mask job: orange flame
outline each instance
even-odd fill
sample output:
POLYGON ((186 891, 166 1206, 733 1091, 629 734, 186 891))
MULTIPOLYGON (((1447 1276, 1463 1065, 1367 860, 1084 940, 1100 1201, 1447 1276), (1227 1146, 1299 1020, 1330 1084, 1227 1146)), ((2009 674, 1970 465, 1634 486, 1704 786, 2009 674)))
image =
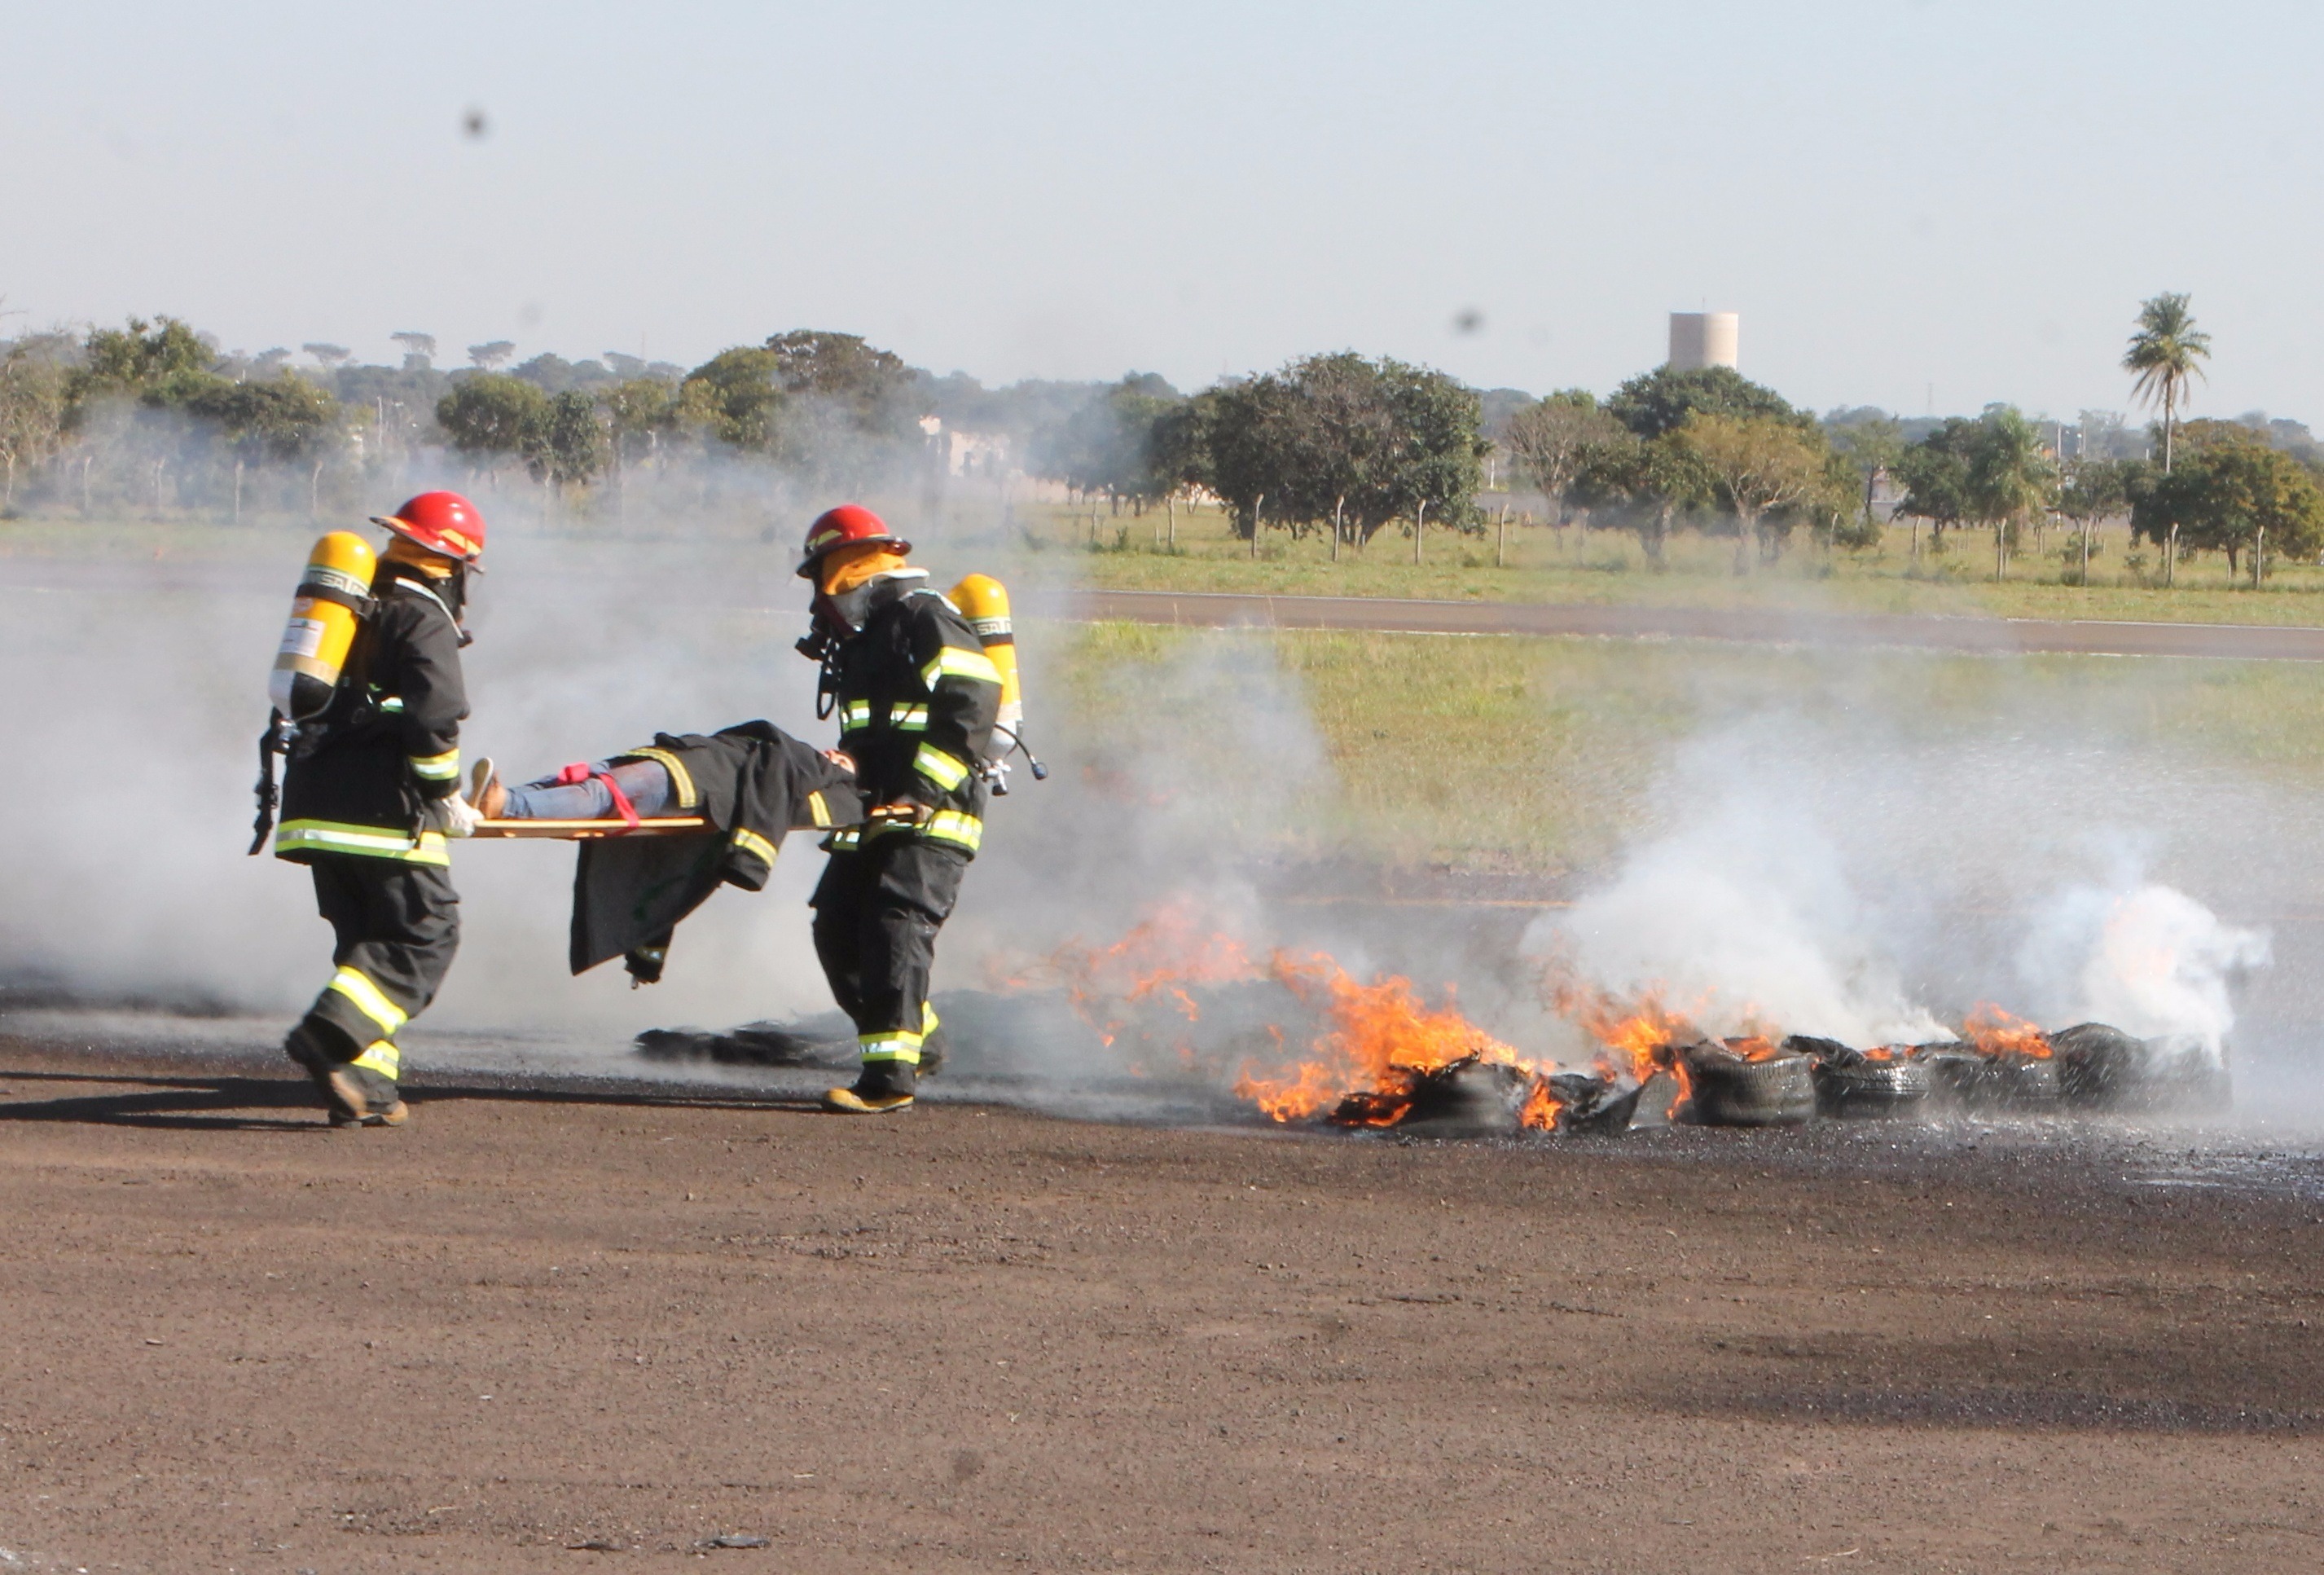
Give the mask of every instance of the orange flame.
POLYGON ((1554 1095, 1545 1076, 1537 1075, 1519 1111, 1520 1125, 1526 1129, 1546 1131, 1554 1129, 1564 1103, 1554 1095))
MULTIPOLYGON (((1322 1014, 1327 1025, 1305 1058, 1269 1070, 1244 1065, 1233 1090, 1280 1123, 1331 1112, 1360 1125, 1392 1126, 1409 1112, 1417 1079, 1468 1060, 1517 1067, 1534 1078, 1520 1116, 1528 1126, 1554 1125, 1559 1104, 1544 1080, 1555 1064, 1530 1060, 1469 1022, 1450 997, 1440 1009, 1427 1006, 1409 979, 1392 975, 1360 983, 1326 954, 1276 951, 1262 967, 1238 939, 1204 925, 1195 903, 1183 899, 1164 903, 1109 947, 1068 943, 1044 959, 994 971, 994 983, 1002 989, 1059 989, 1109 1046, 1130 1019, 1116 1009, 1158 996, 1190 1024, 1202 1020, 1201 1005, 1188 987, 1272 980, 1322 1014)), ((1266 1029, 1280 1052, 1286 1039, 1279 1025, 1266 1029)), ((1194 1063, 1194 1047, 1181 1042, 1180 1060, 1194 1063)))
POLYGON ((1201 925, 1193 902, 1176 899, 1161 904, 1111 945, 1098 949, 1070 941, 1042 959, 1019 966, 1016 971, 996 970, 995 985, 1003 989, 1062 988, 1076 1012, 1110 1047, 1127 1021, 1101 1007, 1109 1003, 1135 1003, 1167 989, 1180 1014, 1192 1023, 1200 1019, 1200 1008, 1185 987, 1254 980, 1265 976, 1239 940, 1201 925))
POLYGON ((2052 1051, 2047 1037, 2034 1024, 2009 1013, 1990 1003, 1981 1003, 1969 1014, 1963 1025, 1964 1034, 1985 1057, 2013 1055, 2042 1059, 2051 1058, 2052 1051))
POLYGON ((1572 1020, 1602 1046, 1594 1066, 1602 1078, 1646 1082, 1658 1072, 1671 1073, 1678 1089, 1665 1114, 1674 1117, 1692 1097, 1691 1077, 1684 1062, 1674 1052, 1676 1047, 1699 1041, 1702 1036, 1687 1014, 1667 1007, 1658 989, 1650 988, 1634 999, 1625 1000, 1590 987, 1568 985, 1554 991, 1552 1001, 1558 1012, 1572 1020))
POLYGON ((1394 975, 1360 983, 1326 955, 1275 953, 1270 974, 1309 1005, 1322 1006, 1329 1028, 1314 1042, 1314 1056, 1273 1075, 1245 1066, 1234 1085, 1235 1093, 1256 1103, 1271 1118, 1281 1123, 1318 1115, 1356 1096, 1360 1125, 1392 1126, 1408 1112, 1416 1079, 1466 1061, 1516 1067, 1535 1075, 1536 1093, 1546 1097, 1541 1079, 1554 1067, 1531 1060, 1470 1023, 1450 998, 1443 1008, 1429 1009, 1408 979, 1394 975))

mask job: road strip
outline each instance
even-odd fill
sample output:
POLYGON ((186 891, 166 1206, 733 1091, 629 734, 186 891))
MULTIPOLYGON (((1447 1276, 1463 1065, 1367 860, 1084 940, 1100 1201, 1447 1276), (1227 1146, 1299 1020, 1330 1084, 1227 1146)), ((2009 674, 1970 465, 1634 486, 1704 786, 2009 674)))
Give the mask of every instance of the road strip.
POLYGON ((1694 640, 1861 648, 1913 648, 1987 654, 2049 653, 2324 662, 2324 627, 1825 613, 1760 608, 1725 609, 1120 590, 1079 590, 1065 599, 1065 616, 1205 627, 1260 627, 1471 635, 1498 635, 1694 640))

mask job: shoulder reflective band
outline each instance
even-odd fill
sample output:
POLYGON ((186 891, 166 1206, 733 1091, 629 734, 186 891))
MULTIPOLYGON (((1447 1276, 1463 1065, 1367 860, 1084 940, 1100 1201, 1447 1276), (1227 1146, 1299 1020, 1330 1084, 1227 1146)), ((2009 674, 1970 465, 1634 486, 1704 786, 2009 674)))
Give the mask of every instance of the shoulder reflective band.
POLYGON ((913 762, 913 768, 941 790, 950 792, 957 788, 968 775, 968 767, 964 762, 930 744, 923 743, 917 749, 913 762))
POLYGON ((929 722, 926 705, 899 700, 891 705, 889 715, 889 725, 896 730, 907 732, 925 732, 929 722))
POLYGON ((392 1081, 400 1077, 400 1050, 392 1040, 383 1039, 373 1042, 352 1064, 375 1072, 392 1081))
POLYGON ((859 1034, 859 1043, 862 1059, 866 1061, 892 1061, 915 1064, 919 1061, 923 1033, 898 1029, 898 1031, 859 1034))
POLYGON ((687 811, 696 808, 699 801, 689 774, 674 752, 649 746, 626 751, 613 759, 616 763, 631 760, 650 760, 660 764, 669 774, 678 807, 687 811))
POLYGON ((416 841, 408 834, 391 829, 302 820, 284 822, 278 828, 274 849, 278 856, 297 852, 334 853, 387 858, 410 863, 449 866, 448 848, 440 831, 423 831, 416 841))
POLYGON ((408 1022, 409 1015, 386 997, 365 974, 352 967, 340 966, 327 988, 346 997, 367 1018, 377 1024, 383 1038, 390 1038, 408 1022))
POLYGON ((440 781, 456 780, 459 775, 460 750, 456 747, 441 754, 428 756, 413 755, 408 757, 411 769, 416 776, 427 781, 440 781))
POLYGON ((982 829, 982 820, 973 815, 950 810, 938 810, 922 829, 930 838, 955 844, 973 853, 980 848, 982 829))
POLYGON ((779 850, 776 844, 745 828, 737 827, 731 833, 732 845, 736 850, 750 853, 770 866, 776 862, 779 850))
POLYGON ((868 699, 848 700, 842 709, 840 725, 843 733, 870 727, 872 709, 868 699))
POLYGON ((1001 684, 999 670, 982 650, 973 651, 945 645, 921 670, 922 682, 931 689, 942 679, 948 677, 1001 684))

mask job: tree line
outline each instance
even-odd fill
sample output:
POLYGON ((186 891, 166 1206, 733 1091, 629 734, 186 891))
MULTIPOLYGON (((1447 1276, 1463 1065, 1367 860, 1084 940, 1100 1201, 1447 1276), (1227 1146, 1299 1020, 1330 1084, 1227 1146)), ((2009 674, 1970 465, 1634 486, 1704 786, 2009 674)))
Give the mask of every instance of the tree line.
POLYGON ((1565 520, 1636 533, 1649 557, 1659 560, 1671 530, 1682 524, 1735 534, 1738 571, 1780 553, 1794 530, 1806 525, 1833 547, 1877 546, 1888 518, 1911 525, 1913 557, 1945 551, 1947 530, 1990 530, 1996 578, 2006 577, 2022 542, 2055 523, 2068 529, 2066 579, 2086 582, 2098 523, 2126 518, 2133 540, 2155 547, 2166 584, 2187 551, 2219 551, 2238 574, 2248 552, 2255 577, 2278 560, 2313 561, 2324 548, 2324 456, 2298 422, 2269 422, 2259 412, 2235 421, 2183 421, 2180 413, 2210 350, 2182 295, 2163 294, 2144 303, 2123 360, 2138 396, 2159 411, 2153 454, 2107 452, 2124 446, 2118 419, 2084 412, 2080 449, 2069 459, 2061 440, 2010 404, 1993 403, 1978 415, 1909 425, 1877 410, 1843 411, 1820 421, 1729 368, 1659 369, 1629 380, 1602 403, 1586 390, 1566 390, 1515 411, 1500 438, 1514 462, 1565 520), (1877 506, 1885 483, 1894 500, 1886 515, 1877 506))
POLYGON ((1011 464, 1120 507, 1204 496, 1222 500, 1246 536, 1271 527, 1305 534, 1333 519, 1335 537, 1361 546, 1394 520, 1474 529, 1483 440, 1480 396, 1441 372, 1348 354, 1317 357, 1185 396, 1158 375, 1133 374, 1117 384, 1031 382, 990 390, 961 374, 939 378, 852 334, 798 329, 724 350, 691 369, 617 355, 576 363, 544 355, 513 366, 508 340, 469 347, 470 366, 439 370, 432 336, 401 332, 401 366, 356 366, 343 346, 302 346, 314 366, 294 368, 285 349, 248 357, 226 352, 183 320, 165 316, 74 334, 35 335, 0 346, 0 506, 14 506, 21 492, 69 504, 227 505, 239 516, 249 491, 281 507, 286 475, 301 483, 309 512, 319 510, 327 478, 339 490, 428 452, 494 481, 518 476, 558 494, 622 483, 636 471, 717 474, 716 460, 755 464, 800 486, 854 491, 908 480, 950 463, 946 428, 1005 440, 1011 464))
POLYGON ((1601 401, 1590 392, 1477 391, 1426 367, 1347 352, 1312 356, 1185 395, 1151 373, 1105 384, 1029 381, 991 390, 962 374, 937 377, 852 334, 798 329, 722 351, 694 368, 613 353, 578 363, 543 354, 516 365, 511 341, 468 346, 468 367, 438 369, 431 335, 400 332, 401 366, 357 365, 345 347, 310 342, 304 369, 282 348, 243 357, 171 316, 0 343, 0 509, 18 502, 216 505, 320 508, 415 460, 539 484, 552 496, 623 486, 640 472, 697 481, 706 500, 722 477, 771 473, 816 490, 862 490, 945 471, 953 431, 1005 440, 1010 464, 1120 508, 1214 500, 1253 549, 1269 529, 1360 551, 1384 531, 1481 530, 1484 462, 1500 462, 1544 495, 1554 523, 1632 533, 1655 561, 1678 529, 1732 536, 1738 573, 1779 557, 1803 530, 1831 550, 1877 547, 1892 518, 1911 524, 1913 556, 1946 551, 1948 532, 1990 530, 1997 577, 2029 533, 2068 530, 2069 579, 2086 579, 2098 522, 2121 518, 2160 554, 2166 581, 2187 551, 2221 551, 2234 570, 2324 551, 2324 457, 2296 422, 2185 421, 2181 413, 2210 350, 2182 295, 2146 301, 2123 360, 2138 395, 2160 412, 2151 447, 2132 441, 2116 418, 2083 412, 2078 448, 2006 403, 1972 416, 1909 422, 1869 408, 1816 416, 1728 367, 1640 373, 1601 401))

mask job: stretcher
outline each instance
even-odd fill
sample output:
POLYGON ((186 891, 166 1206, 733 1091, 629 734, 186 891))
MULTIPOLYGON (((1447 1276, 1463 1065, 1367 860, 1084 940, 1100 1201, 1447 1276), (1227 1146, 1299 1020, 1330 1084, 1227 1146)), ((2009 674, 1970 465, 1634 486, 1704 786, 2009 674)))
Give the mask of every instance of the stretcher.
POLYGON ((708 821, 698 816, 640 818, 633 825, 619 818, 558 820, 545 819, 483 820, 470 835, 477 838, 589 840, 607 838, 672 835, 700 831, 708 828, 708 821))

